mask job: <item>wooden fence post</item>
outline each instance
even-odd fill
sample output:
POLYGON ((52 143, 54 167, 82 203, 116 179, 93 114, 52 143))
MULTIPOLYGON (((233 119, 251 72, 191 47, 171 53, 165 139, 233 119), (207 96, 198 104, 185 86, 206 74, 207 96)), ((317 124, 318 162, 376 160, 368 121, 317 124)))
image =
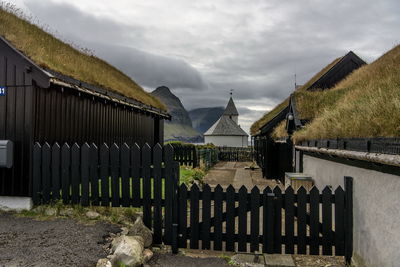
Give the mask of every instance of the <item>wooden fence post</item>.
POLYGON ((346 263, 350 265, 351 261, 353 250, 353 179, 354 178, 345 176, 344 178, 345 190, 345 255, 346 263))
POLYGON ((42 160, 41 151, 41 146, 39 143, 35 143, 33 150, 33 168, 32 189, 32 198, 33 202, 35 205, 40 204, 41 196, 40 198, 41 184, 41 158, 42 160))

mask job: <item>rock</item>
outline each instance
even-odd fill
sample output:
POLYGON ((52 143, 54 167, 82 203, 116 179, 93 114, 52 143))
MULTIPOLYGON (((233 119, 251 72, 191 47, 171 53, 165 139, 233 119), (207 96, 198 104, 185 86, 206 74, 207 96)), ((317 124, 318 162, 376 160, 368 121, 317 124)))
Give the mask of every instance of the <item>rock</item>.
POLYGON ((117 264, 123 264, 127 267, 133 267, 140 266, 143 262, 143 249, 144 251, 143 241, 142 237, 138 236, 121 236, 114 239, 112 243, 112 249, 113 253, 112 262, 113 266, 120 266, 117 264))
POLYGON ((38 206, 34 208, 33 207, 32 211, 38 214, 43 214, 45 211, 45 207, 43 206, 38 206))
POLYGON ((96 219, 100 217, 100 214, 94 211, 87 211, 85 215, 90 219, 96 219))
POLYGON ((134 225, 129 229, 128 236, 140 236, 143 238, 144 242, 144 247, 147 248, 151 246, 153 240, 152 237, 152 231, 144 225, 143 221, 142 221, 141 217, 138 217, 134 223, 134 225))
POLYGON ((122 227, 121 229, 121 233, 120 231, 121 235, 127 235, 129 233, 129 229, 125 227, 122 227))
POLYGON ((102 258, 104 259, 99 259, 97 263, 96 267, 112 267, 111 262, 106 258, 102 258))
POLYGON ((149 249, 145 249, 143 252, 143 260, 145 263, 149 261, 153 256, 153 252, 149 249))
POLYGON ((59 211, 59 215, 61 216, 65 216, 69 217, 73 216, 74 212, 75 211, 71 208, 65 208, 67 209, 62 209, 59 211))
POLYGON ((57 215, 57 209, 55 208, 49 207, 45 209, 44 214, 47 216, 53 216, 57 215))

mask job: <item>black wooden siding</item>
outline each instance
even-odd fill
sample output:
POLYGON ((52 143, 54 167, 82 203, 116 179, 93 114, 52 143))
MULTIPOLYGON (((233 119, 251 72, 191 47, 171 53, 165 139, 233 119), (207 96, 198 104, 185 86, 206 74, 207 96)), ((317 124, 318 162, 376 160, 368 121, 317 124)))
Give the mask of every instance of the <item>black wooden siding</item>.
POLYGON ((163 128, 160 124, 160 119, 154 115, 120 104, 95 97, 78 91, 74 89, 57 86, 52 86, 50 89, 35 87, 34 102, 36 108, 34 112, 34 142, 44 143, 45 142, 52 144, 56 142, 63 143, 76 143, 80 144, 93 142, 98 144, 105 143, 115 143, 119 144, 126 143, 130 145, 137 143, 142 146, 145 142, 152 146, 156 143, 164 141, 159 136, 163 128))
POLYGON ((62 143, 66 142, 82 144, 86 142, 127 144, 132 145, 136 142, 140 145, 147 143, 153 146, 156 142, 163 143, 164 117, 136 108, 109 100, 70 88, 51 84, 48 75, 32 62, 8 44, 4 39, 0 38, 0 86, 7 86, 7 96, 0 96, 0 140, 10 140, 14 142, 14 165, 11 169, 0 168, 0 195, 13 196, 31 196, 31 167, 32 151, 34 142, 62 143))

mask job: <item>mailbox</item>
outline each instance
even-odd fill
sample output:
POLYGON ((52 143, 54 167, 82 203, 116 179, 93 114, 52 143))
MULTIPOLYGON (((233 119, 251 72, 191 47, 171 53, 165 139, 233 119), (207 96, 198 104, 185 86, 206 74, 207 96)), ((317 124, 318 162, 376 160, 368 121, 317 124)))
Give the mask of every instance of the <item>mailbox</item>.
POLYGON ((0 140, 0 168, 11 168, 13 165, 13 156, 14 158, 13 151, 13 142, 9 140, 0 140))

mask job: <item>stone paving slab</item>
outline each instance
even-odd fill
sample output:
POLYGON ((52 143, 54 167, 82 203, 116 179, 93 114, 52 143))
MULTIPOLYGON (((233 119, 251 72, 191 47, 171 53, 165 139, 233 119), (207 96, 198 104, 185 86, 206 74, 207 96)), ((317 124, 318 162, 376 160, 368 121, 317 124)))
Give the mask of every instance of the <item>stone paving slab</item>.
POLYGON ((296 267, 296 266, 291 255, 271 254, 264 254, 265 263, 267 267, 296 267))

